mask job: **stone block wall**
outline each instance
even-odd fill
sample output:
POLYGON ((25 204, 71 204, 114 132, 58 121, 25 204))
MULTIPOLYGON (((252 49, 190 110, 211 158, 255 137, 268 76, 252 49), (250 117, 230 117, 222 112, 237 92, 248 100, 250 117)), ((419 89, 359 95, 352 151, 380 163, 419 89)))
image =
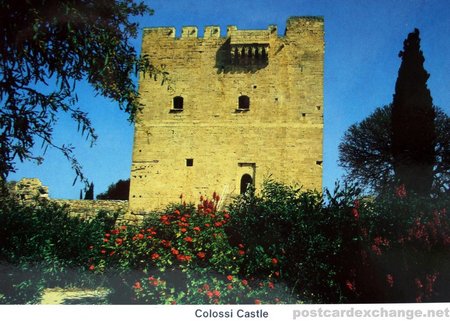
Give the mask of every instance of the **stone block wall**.
POLYGON ((118 221, 126 220, 126 216, 129 206, 129 202, 122 200, 79 200, 53 199, 49 198, 49 194, 48 187, 44 186, 40 180, 36 178, 25 178, 14 184, 13 192, 19 200, 28 203, 44 201, 50 202, 54 202, 62 206, 66 206, 70 215, 86 219, 93 218, 101 211, 119 212, 118 221))
POLYGON ((276 26, 271 25, 265 30, 240 30, 235 26, 228 26, 226 36, 222 37, 218 26, 206 26, 203 38, 199 38, 197 27, 184 27, 179 38, 172 27, 144 28, 142 54, 147 54, 155 65, 163 65, 171 80, 171 90, 154 79, 140 75, 139 88, 143 108, 135 127, 130 193, 130 209, 133 214, 162 207, 171 202, 178 202, 180 194, 184 194, 187 201, 197 202, 200 195, 209 196, 215 191, 227 199, 242 192, 249 182, 259 189, 264 179, 269 177, 288 184, 297 184, 310 189, 321 189, 322 185, 324 24, 321 17, 293 17, 288 20, 285 36, 278 36, 276 26))

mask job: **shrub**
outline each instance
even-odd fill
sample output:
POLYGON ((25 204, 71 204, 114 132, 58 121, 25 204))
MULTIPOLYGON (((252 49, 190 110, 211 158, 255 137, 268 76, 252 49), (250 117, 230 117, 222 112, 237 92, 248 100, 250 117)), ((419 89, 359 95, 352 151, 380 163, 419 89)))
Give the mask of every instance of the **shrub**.
POLYGON ((109 273, 109 271, 119 271, 123 281, 115 291, 117 293, 122 291, 121 287, 132 286, 134 293, 134 302, 155 304, 160 303, 250 303, 251 298, 273 302, 287 299, 278 294, 283 287, 268 279, 264 281, 250 280, 242 283, 240 270, 245 252, 243 245, 232 246, 225 231, 232 216, 226 211, 221 211, 216 208, 220 197, 214 193, 212 200, 202 198, 198 206, 182 204, 172 205, 162 213, 152 213, 141 227, 121 226, 104 234, 103 243, 100 247, 93 247, 93 254, 88 263, 89 269, 97 273, 109 273), (254 282, 271 284, 267 289, 253 286, 254 282), (210 290, 203 288, 206 283, 210 290), (247 289, 247 294, 241 291, 247 289))
POLYGON ((0 205, 0 266, 3 270, 4 277, 0 285, 0 300, 4 303, 36 303, 39 297, 40 292, 44 287, 61 286, 68 284, 79 284, 83 282, 95 282, 84 275, 84 265, 90 254, 88 247, 99 240, 108 224, 102 219, 85 220, 70 216, 65 208, 52 202, 26 203, 18 202, 15 198, 2 193, 0 205))
POLYGON ((357 188, 351 186, 337 187, 332 194, 327 190, 324 195, 310 191, 306 192, 268 180, 264 185, 260 197, 251 192, 237 199, 230 208, 231 220, 228 233, 233 237, 232 244, 239 243, 246 244, 246 253, 241 271, 264 278, 275 274, 305 301, 316 303, 367 302, 403 302, 448 301, 450 297, 447 285, 450 280, 450 224, 447 210, 449 203, 448 195, 432 199, 413 195, 400 186, 390 193, 375 198, 361 195, 357 188), (277 271, 271 264, 271 258, 277 260, 277 271))

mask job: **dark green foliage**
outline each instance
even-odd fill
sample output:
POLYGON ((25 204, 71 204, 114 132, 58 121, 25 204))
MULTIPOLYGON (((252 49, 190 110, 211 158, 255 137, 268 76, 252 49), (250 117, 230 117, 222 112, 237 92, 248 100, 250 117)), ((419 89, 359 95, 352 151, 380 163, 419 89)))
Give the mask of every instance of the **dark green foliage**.
POLYGON ((55 145, 53 137, 53 128, 61 112, 68 113, 79 126, 80 132, 93 142, 97 137, 86 112, 77 106, 76 84, 80 81, 87 80, 97 93, 118 102, 120 108, 130 115, 130 119, 134 119, 135 114, 139 107, 137 90, 133 77, 136 72, 143 71, 155 74, 155 70, 146 57, 139 58, 129 40, 137 35, 137 24, 131 21, 132 17, 152 12, 144 3, 136 3, 132 0, 44 1, 24 1, 0 0, 0 77, 2 81, 0 87, 1 104, 0 113, 0 177, 4 178, 15 169, 14 159, 42 161, 42 156, 32 154, 32 148, 36 143, 58 148, 71 162, 77 176, 84 178, 80 165, 73 154, 73 147, 69 145, 55 145))
POLYGON ((345 169, 350 180, 358 182, 363 186, 368 186, 374 190, 378 191, 388 186, 390 186, 394 179, 394 173, 392 151, 391 112, 393 107, 389 106, 384 106, 378 108, 368 117, 361 122, 352 125, 345 133, 339 146, 339 165, 345 169))
POLYGON ((380 302, 404 302, 449 301, 450 293, 447 286, 450 279, 450 218, 447 212, 450 204, 450 199, 444 195, 437 196, 431 203, 428 197, 409 192, 402 187, 385 193, 376 198, 361 196, 356 188, 351 186, 337 187, 333 193, 326 192, 324 196, 314 192, 305 192, 273 182, 266 182, 260 197, 249 193, 232 203, 230 214, 232 218, 230 232, 233 242, 245 244, 247 251, 241 270, 260 278, 268 277, 272 258, 276 258, 279 265, 280 281, 284 282, 304 300, 311 303, 380 302))
POLYGON ((280 265, 280 277, 285 282, 305 300, 315 302, 346 302, 343 287, 345 276, 351 271, 348 267, 349 258, 359 249, 359 240, 356 234, 356 222, 351 213, 352 203, 357 192, 353 187, 341 192, 338 187, 334 195, 328 194, 328 205, 321 194, 312 191, 304 192, 269 180, 264 185, 261 196, 256 196, 252 193, 247 194, 239 199, 231 206, 230 211, 235 242, 242 242, 248 249, 244 269, 247 273, 260 277, 264 277, 270 269, 271 258, 276 258, 280 265))
POLYGON ((101 217, 89 221, 74 217, 70 217, 65 208, 55 204, 43 202, 35 205, 24 205, 3 192, 0 203, 0 269, 3 271, 0 286, 0 303, 35 303, 39 296, 39 292, 45 287, 62 286, 69 284, 82 284, 86 282, 92 282, 91 276, 84 276, 86 262, 92 254, 89 247, 100 242, 105 229, 111 228, 111 223, 106 220, 108 216, 103 213, 101 217))
POLYGON ((105 193, 101 193, 97 195, 97 199, 102 200, 128 200, 129 198, 130 180, 131 179, 123 180, 122 179, 117 182, 109 186, 107 191, 105 193))
POLYGON ((86 191, 84 199, 87 200, 93 200, 94 198, 94 184, 92 183, 88 185, 90 186, 89 187, 86 191))
POLYGON ((429 75, 423 67, 424 59, 420 46, 419 30, 415 29, 404 42, 404 48, 399 55, 402 59, 398 74, 393 101, 392 118, 392 145, 395 175, 400 184, 405 184, 406 188, 425 195, 429 195, 432 187, 433 179, 433 167, 436 161, 435 146, 436 135, 434 122, 435 116, 430 92, 426 85, 429 75))
MULTIPOLYGON (((392 105, 387 105, 378 108, 369 116, 361 122, 353 125, 346 131, 342 140, 339 146, 339 165, 345 169, 347 179, 378 193, 391 189, 396 182, 394 170, 394 161, 392 143, 392 105)), ((439 107, 434 107, 436 117, 434 121, 437 136, 434 145, 433 144, 436 154, 436 160, 433 168, 434 192, 448 191, 450 187, 450 119, 439 107)))

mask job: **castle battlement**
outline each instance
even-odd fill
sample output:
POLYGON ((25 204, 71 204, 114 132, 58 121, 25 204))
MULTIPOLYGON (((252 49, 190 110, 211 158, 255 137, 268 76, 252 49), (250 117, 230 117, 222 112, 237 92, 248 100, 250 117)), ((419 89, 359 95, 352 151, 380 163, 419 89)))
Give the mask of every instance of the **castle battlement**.
POLYGON ((196 26, 183 27, 179 36, 174 27, 145 28, 143 34, 142 53, 147 55, 153 64, 164 66, 171 80, 171 91, 150 77, 141 77, 139 83, 140 100, 143 106, 136 123, 131 174, 130 199, 130 211, 136 214, 179 201, 179 195, 184 194, 183 200, 197 202, 200 195, 210 196, 215 191, 226 201, 245 191, 249 184, 254 185, 257 192, 265 178, 269 177, 287 184, 297 184, 307 188, 321 190, 322 180, 324 21, 319 17, 292 17, 287 21, 284 35, 279 35, 277 26, 271 25, 262 30, 241 30, 232 24, 223 30, 218 26, 206 26, 202 37, 196 26))
MULTIPOLYGON (((198 26, 186 26, 182 27, 180 37, 175 36, 177 31, 175 27, 147 27, 143 29, 144 33, 144 37, 148 36, 164 38, 183 39, 206 39, 229 38, 235 43, 243 43, 246 41, 250 41, 253 43, 265 42, 274 37, 280 37, 278 34, 278 27, 275 25, 269 25, 266 30, 239 30, 237 26, 233 25, 227 26, 225 35, 222 35, 220 26, 214 25, 216 26, 205 26, 204 31, 203 38, 198 35, 198 26)), ((307 16, 303 17, 292 17, 288 19, 286 29, 285 36, 293 32, 307 28, 309 29, 314 26, 323 29, 323 17, 318 17, 307 16)))

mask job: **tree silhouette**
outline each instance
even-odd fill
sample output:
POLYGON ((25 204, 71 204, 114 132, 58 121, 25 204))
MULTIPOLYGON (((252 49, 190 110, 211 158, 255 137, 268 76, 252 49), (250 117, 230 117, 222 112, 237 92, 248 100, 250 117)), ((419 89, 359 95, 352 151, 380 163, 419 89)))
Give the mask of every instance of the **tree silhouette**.
POLYGON ((40 163, 44 156, 34 154, 33 148, 36 143, 59 149, 71 163, 76 175, 86 182, 81 166, 74 155, 73 148, 70 144, 54 144, 53 129, 61 113, 68 113, 78 125, 80 132, 93 143, 97 136, 86 111, 77 106, 76 84, 81 81, 87 81, 94 89, 96 93, 118 102, 120 108, 129 114, 131 121, 140 107, 137 90, 133 76, 137 71, 145 71, 153 75, 159 73, 150 63, 146 57, 138 57, 135 49, 129 40, 137 35, 137 24, 129 18, 153 12, 142 2, 137 4, 132 0, 96 0, 74 1, 70 0, 52 1, 37 0, 33 1, 1 0, 0 16, 0 179, 5 179, 11 171, 16 170, 15 161, 34 160, 40 163))
POLYGON ((85 197, 84 199, 87 200, 93 200, 94 198, 94 184, 92 183, 88 186, 90 187, 86 190, 85 197))
POLYGON ((97 195, 97 199, 102 200, 129 200, 130 179, 126 179, 128 180, 119 180, 119 181, 115 183, 110 185, 105 193, 102 193, 97 195))
MULTIPOLYGON (((381 192, 392 187, 396 181, 394 169, 394 160, 392 146, 392 104, 377 108, 374 112, 361 122, 351 125, 345 133, 339 146, 339 164, 346 170, 346 179, 359 183, 359 185, 370 189, 376 192, 381 192)), ((434 122, 436 130, 436 141, 434 147, 436 154, 436 161, 433 168, 433 172, 434 188, 438 191, 448 191, 450 188, 450 117, 438 107, 434 107, 436 117, 434 122)))
POLYGON ((419 30, 415 29, 404 42, 404 49, 398 55, 403 59, 398 73, 393 100, 392 115, 392 145, 394 169, 396 178, 400 184, 404 184, 407 190, 411 190, 421 194, 426 195, 430 193, 433 181, 433 167, 436 161, 435 146, 436 135, 434 122, 435 116, 430 92, 426 85, 429 75, 424 68, 423 64, 425 59, 420 48, 419 30))

